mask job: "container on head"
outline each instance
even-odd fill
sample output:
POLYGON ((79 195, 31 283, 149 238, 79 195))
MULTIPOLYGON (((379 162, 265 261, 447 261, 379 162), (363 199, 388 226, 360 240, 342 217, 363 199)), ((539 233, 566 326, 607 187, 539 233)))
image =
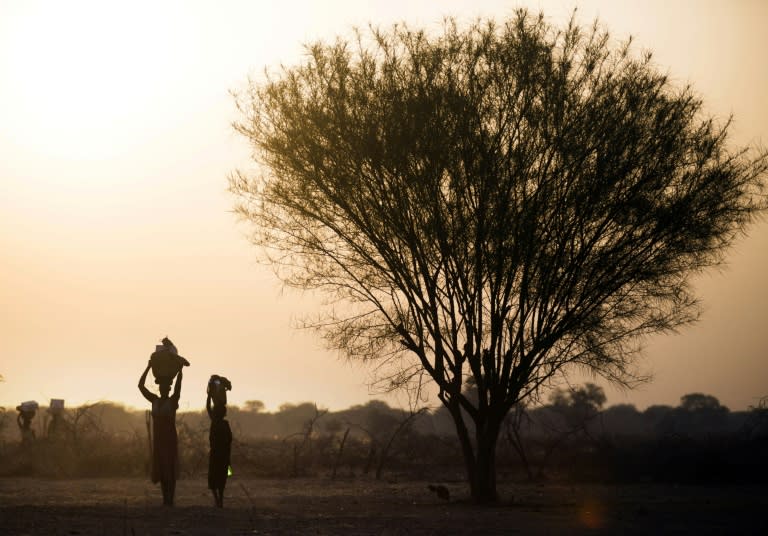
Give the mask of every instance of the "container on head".
POLYGON ((38 411, 39 405, 37 401, 31 400, 33 401, 26 401, 21 403, 18 407, 19 411, 31 412, 38 411))
POLYGON ((53 414, 59 414, 63 412, 64 408, 64 399, 51 399, 48 411, 53 414))
POLYGON ((226 392, 232 388, 231 382, 225 377, 217 375, 212 375, 209 380, 207 391, 213 400, 214 404, 221 405, 226 405, 227 401, 227 396, 226 392))
POLYGON ((39 407, 38 403, 35 400, 22 402, 19 406, 15 407, 22 415, 23 418, 28 419, 32 419, 35 415, 39 407))
POLYGON ((183 366, 188 366, 189 362, 179 354, 175 346, 169 339, 165 338, 162 345, 156 345, 155 351, 151 355, 150 360, 151 368, 157 384, 170 384, 175 376, 176 376, 183 366))

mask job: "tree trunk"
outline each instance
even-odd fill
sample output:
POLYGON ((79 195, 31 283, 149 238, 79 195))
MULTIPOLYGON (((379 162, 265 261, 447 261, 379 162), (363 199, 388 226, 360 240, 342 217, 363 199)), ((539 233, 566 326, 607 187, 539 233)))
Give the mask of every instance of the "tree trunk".
POLYGON ((475 423, 475 442, 470 439, 470 432, 467 428, 462 414, 457 404, 448 408, 454 420, 462 449, 472 500, 482 505, 497 502, 495 455, 496 446, 502 420, 486 417, 482 423, 475 423))
POLYGON ((497 501, 495 454, 500 424, 489 419, 484 425, 478 427, 476 434, 475 456, 470 477, 470 488, 473 501, 482 504, 493 503, 497 501))

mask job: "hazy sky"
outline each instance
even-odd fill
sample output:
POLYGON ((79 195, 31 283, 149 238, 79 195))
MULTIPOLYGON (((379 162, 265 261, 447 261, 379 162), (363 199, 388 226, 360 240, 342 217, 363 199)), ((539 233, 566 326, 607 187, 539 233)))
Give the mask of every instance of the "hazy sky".
MULTIPOLYGON (((437 30, 444 14, 467 20, 479 15, 504 18, 517 6, 540 7, 554 24, 561 24, 576 5, 585 24, 597 16, 621 40, 632 34, 639 47, 654 50, 657 65, 680 84, 691 83, 715 116, 734 115, 733 142, 768 144, 768 1, 723 1, 543 2, 417 0, 140 2, 0 0, 0 375, 0 405, 12 406, 29 399, 65 398, 68 405, 105 398, 143 407, 136 383, 157 340, 168 334, 193 364, 185 372, 182 409, 203 407, 207 377, 216 372, 233 381, 232 403, 259 398, 271 409, 282 403, 311 400, 334 410, 369 400, 365 370, 323 349, 315 335, 292 328, 301 315, 316 310, 318 298, 282 289, 268 268, 255 264, 256 252, 246 239, 247 227, 234 218, 226 177, 236 167, 249 168, 248 147, 229 127, 235 115, 229 89, 241 87, 248 74, 299 60, 304 42, 349 33, 350 26, 403 20, 437 30)), ((768 277, 768 224, 761 222, 728 254, 729 266, 696 279, 705 308, 702 322, 675 335, 650 339, 644 364, 655 373, 655 382, 629 393, 609 392, 609 403, 676 404, 682 394, 698 391, 713 394, 733 409, 742 409, 768 394, 768 277)))

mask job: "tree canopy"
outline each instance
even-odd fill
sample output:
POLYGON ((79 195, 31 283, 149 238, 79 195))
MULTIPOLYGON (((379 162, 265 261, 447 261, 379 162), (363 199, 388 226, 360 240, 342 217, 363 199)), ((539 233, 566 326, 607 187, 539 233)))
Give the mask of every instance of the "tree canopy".
POLYGON ((474 497, 480 500, 494 498, 493 451, 501 420, 511 407, 575 366, 627 385, 639 378, 633 362, 643 336, 689 324, 698 314, 689 276, 722 261, 725 250, 765 205, 761 184, 768 165, 766 153, 727 147, 727 125, 705 115, 702 102, 689 87, 676 87, 655 67, 650 54, 634 54, 629 42, 616 45, 597 23, 586 30, 573 21, 562 30, 523 10, 501 23, 483 19, 464 28, 449 18, 438 35, 400 25, 356 33, 356 39, 310 45, 304 62, 251 82, 236 96, 241 117, 234 127, 251 142, 260 173, 233 173, 230 183, 242 216, 253 223, 253 237, 287 285, 322 291, 333 303, 328 316, 316 322, 329 344, 350 356, 392 365, 384 379, 395 387, 418 371, 426 371, 438 386, 440 399, 452 413, 464 450, 474 497), (461 391, 467 377, 477 386, 477 400, 469 400, 461 391))

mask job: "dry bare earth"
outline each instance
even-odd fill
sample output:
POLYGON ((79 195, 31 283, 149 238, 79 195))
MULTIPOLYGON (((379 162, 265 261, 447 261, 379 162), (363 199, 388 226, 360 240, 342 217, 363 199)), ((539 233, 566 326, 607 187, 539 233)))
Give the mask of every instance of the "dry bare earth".
POLYGON ((26 478, 0 480, 0 534, 95 535, 341 534, 414 535, 441 534, 587 534, 602 533, 641 534, 768 534, 768 498, 762 488, 733 487, 727 488, 640 486, 504 486, 501 506, 479 507, 468 503, 464 483, 449 484, 453 501, 446 504, 428 491, 424 482, 385 483, 366 480, 331 481, 320 479, 267 480, 234 478, 229 481, 224 510, 214 508, 204 478, 179 480, 175 508, 162 508, 159 489, 142 479, 95 479, 53 480, 26 478))

